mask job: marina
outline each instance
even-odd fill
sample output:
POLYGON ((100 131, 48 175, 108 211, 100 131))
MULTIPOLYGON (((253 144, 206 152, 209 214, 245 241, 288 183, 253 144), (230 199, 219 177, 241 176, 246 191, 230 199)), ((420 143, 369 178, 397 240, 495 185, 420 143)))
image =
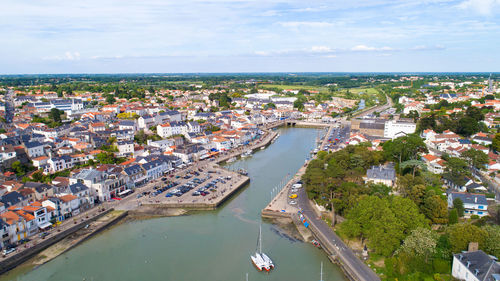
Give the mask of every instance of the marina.
POLYGON ((324 262, 324 280, 346 280, 339 267, 329 262, 327 255, 310 243, 302 243, 287 227, 274 225, 265 220, 261 221, 260 212, 269 202, 270 191, 282 181, 289 173, 293 173, 302 166, 315 142, 316 130, 303 128, 280 128, 281 137, 265 150, 258 150, 252 157, 239 160, 224 167, 230 169, 232 165, 247 167, 251 183, 234 194, 215 211, 193 212, 186 216, 159 218, 122 223, 97 235, 68 252, 34 270, 22 266, 2 276, 0 280, 164 280, 245 280, 245 274, 249 272, 249 280, 309 280, 318 278, 318 264, 324 262), (264 238, 265 252, 277 266, 270 274, 264 274, 256 271, 249 258, 255 248, 256 231, 262 222, 262 233, 264 238), (100 266, 106 262, 106 267, 100 266))

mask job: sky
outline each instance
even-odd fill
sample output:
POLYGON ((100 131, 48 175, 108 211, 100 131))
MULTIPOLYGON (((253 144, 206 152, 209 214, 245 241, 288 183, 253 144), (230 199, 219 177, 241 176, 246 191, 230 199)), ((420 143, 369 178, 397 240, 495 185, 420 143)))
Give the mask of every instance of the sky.
POLYGON ((500 71, 500 0, 302 0, 298 1, 262 0, 0 0, 0 74, 69 73, 182 73, 205 72, 479 72, 500 71))

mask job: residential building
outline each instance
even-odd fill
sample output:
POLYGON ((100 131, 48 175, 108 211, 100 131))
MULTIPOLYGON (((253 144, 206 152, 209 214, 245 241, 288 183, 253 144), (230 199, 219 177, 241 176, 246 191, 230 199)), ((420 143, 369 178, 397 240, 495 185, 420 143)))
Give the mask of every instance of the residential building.
POLYGON ((490 256, 485 253, 481 250, 455 254, 453 255, 452 276, 458 280, 473 281, 500 281, 500 265, 496 257, 490 256))
POLYGON ((477 215, 481 217, 488 215, 488 205, 485 194, 478 194, 462 192, 448 192, 448 207, 453 209, 453 202, 456 198, 460 198, 463 203, 464 207, 464 216, 469 217, 472 215, 477 215))

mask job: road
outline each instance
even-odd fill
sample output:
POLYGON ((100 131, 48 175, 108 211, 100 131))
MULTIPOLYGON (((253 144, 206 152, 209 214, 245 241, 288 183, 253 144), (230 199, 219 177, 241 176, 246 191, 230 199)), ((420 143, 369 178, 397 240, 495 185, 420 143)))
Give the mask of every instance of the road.
POLYGON ((390 97, 386 95, 387 102, 386 104, 374 107, 366 111, 359 113, 353 115, 352 118, 366 116, 364 115, 368 115, 376 111, 381 112, 389 108, 393 105, 392 101, 390 97))
POLYGON ((323 220, 319 219, 313 210, 304 188, 301 188, 298 193, 299 197, 298 203, 300 208, 303 210, 303 214, 310 225, 309 227, 314 228, 319 231, 319 238, 324 247, 326 246, 330 249, 334 249, 340 261, 344 264, 346 268, 356 280, 365 281, 379 281, 380 279, 370 268, 357 257, 354 253, 335 233, 330 226, 327 225, 323 220), (329 245, 325 245, 326 242, 329 245))

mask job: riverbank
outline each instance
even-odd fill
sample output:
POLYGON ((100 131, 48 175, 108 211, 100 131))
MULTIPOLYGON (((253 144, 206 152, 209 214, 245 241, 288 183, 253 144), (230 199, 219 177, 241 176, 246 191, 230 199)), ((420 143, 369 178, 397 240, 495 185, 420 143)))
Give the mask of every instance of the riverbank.
POLYGON ((116 211, 112 209, 109 209, 95 216, 81 222, 66 230, 59 232, 53 236, 44 240, 40 243, 33 245, 33 246, 6 258, 0 262, 0 273, 4 273, 30 260, 28 266, 34 266, 43 264, 51 260, 81 243, 82 242, 122 219, 127 215, 127 212, 121 211, 116 211))

